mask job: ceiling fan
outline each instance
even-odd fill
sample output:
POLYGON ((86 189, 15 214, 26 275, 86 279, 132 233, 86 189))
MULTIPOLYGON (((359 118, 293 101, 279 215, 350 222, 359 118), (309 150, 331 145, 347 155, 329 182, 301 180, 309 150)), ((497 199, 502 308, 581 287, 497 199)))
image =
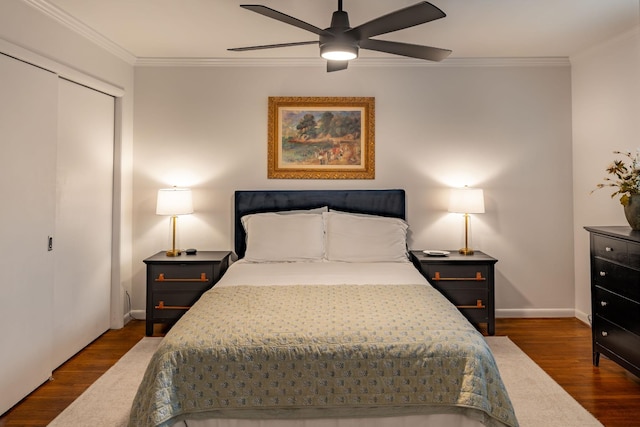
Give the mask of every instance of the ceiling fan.
POLYGON ((327 60, 327 72, 342 70, 348 68, 348 61, 358 57, 358 52, 360 48, 409 57, 434 61, 440 61, 446 58, 452 51, 428 46, 374 39, 372 37, 422 24, 445 17, 445 13, 435 6, 425 1, 387 14, 355 27, 351 29, 347 12, 342 10, 342 0, 338 0, 338 10, 333 13, 330 28, 322 29, 293 17, 262 5, 240 5, 241 7, 319 35, 319 40, 234 48, 227 49, 231 51, 246 51, 315 44, 319 44, 321 56, 327 60))

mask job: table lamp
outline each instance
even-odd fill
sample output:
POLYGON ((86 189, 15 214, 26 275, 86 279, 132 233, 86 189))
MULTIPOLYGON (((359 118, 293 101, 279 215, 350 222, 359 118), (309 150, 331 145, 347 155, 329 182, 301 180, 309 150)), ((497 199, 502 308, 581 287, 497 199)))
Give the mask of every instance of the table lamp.
POLYGON ((167 251, 165 255, 173 257, 181 255, 181 251, 175 247, 176 241, 176 228, 177 216, 193 213, 192 191, 187 188, 178 188, 175 187, 167 189, 158 189, 156 215, 171 215, 172 239, 172 249, 167 251))
POLYGON ((463 213, 465 221, 465 246, 459 250, 459 253, 465 255, 473 255, 474 251, 469 246, 468 240, 469 228, 469 214, 474 213, 485 213, 483 191, 484 190, 466 187, 462 188, 452 189, 450 193, 450 199, 448 211, 456 213, 463 213))

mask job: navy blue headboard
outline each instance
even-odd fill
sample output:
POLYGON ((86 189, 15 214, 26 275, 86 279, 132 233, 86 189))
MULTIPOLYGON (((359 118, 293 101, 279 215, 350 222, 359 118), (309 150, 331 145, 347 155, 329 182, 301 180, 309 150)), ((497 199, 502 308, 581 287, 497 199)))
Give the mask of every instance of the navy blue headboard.
POLYGON ((234 204, 235 208, 234 226, 235 230, 235 251, 239 259, 243 257, 246 249, 246 237, 241 222, 241 217, 248 214, 301 209, 309 209, 327 206, 331 209, 355 213, 361 213, 406 219, 405 191, 400 189, 392 189, 388 190, 298 190, 236 191, 234 204))

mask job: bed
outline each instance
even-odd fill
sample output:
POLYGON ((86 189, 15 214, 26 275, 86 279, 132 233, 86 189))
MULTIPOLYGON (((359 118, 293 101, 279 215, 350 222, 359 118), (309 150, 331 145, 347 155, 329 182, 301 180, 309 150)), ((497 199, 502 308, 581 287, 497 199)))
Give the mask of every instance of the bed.
POLYGON ((235 250, 239 260, 230 266, 226 274, 169 330, 148 366, 132 406, 129 426, 250 427, 287 427, 518 426, 514 411, 490 350, 481 334, 421 276, 410 260, 406 247, 405 195, 403 190, 311 190, 303 191, 236 191, 235 196, 235 250))

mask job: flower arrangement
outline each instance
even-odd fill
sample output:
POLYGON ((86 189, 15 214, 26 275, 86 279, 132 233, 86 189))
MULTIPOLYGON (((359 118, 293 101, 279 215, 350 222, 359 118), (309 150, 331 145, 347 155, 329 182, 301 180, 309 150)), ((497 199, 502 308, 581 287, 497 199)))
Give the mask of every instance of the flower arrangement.
POLYGON ((630 161, 629 165, 625 164, 625 160, 616 160, 605 170, 615 178, 605 177, 604 183, 600 183, 592 192, 605 187, 613 187, 617 190, 610 194, 612 198, 619 194, 620 196, 620 203, 624 206, 629 205, 630 196, 640 194, 640 149, 636 151, 635 155, 630 152, 613 151, 613 153, 627 157, 630 161))

